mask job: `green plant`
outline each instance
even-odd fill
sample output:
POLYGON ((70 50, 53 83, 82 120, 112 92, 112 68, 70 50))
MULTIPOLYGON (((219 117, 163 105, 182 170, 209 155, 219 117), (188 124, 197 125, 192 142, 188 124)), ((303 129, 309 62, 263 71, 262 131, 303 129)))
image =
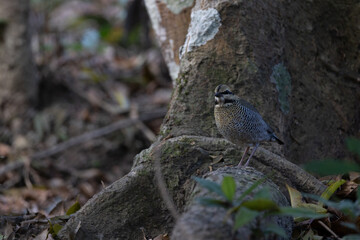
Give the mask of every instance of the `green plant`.
MULTIPOLYGON (((360 239, 360 191, 357 191, 356 200, 354 201, 347 199, 340 200, 336 201, 329 200, 323 196, 318 196, 310 194, 303 194, 307 197, 313 199, 317 201, 319 205, 326 205, 329 212, 333 214, 336 218, 334 225, 337 226, 341 226, 350 234, 345 234, 342 239, 345 240, 356 239, 360 239)), ((332 223, 331 219, 327 219, 328 222, 332 223)))
MULTIPOLYGON (((360 172, 360 165, 354 161, 332 159, 327 160, 313 161, 304 165, 305 169, 320 176, 330 175, 345 174, 341 176, 341 180, 333 182, 327 189, 333 188, 326 194, 326 190, 321 196, 317 196, 309 194, 305 194, 303 195, 318 202, 318 206, 326 206, 327 210, 335 216, 335 220, 329 219, 325 219, 329 224, 331 228, 337 229, 341 227, 343 232, 348 232, 340 235, 346 235, 341 239, 360 239, 360 192, 358 189, 358 185, 360 182, 360 177, 358 176, 351 180, 348 173, 351 172, 360 172), (356 192, 356 196, 353 195, 352 199, 335 199, 330 200, 330 198, 337 188, 338 189, 343 183, 351 183, 353 187, 348 190, 349 194, 352 192, 356 192), (347 181, 343 179, 349 179, 347 181)), ((349 152, 360 158, 360 140, 353 137, 346 138, 346 145, 349 152)))
POLYGON ((52 235, 52 237, 56 239, 58 238, 57 235, 64 225, 69 219, 71 215, 77 212, 81 208, 80 204, 78 200, 76 200, 74 204, 67 210, 65 215, 58 216, 52 217, 54 218, 49 219, 48 223, 49 223, 48 233, 52 235))
MULTIPOLYGON (((234 231, 251 222, 255 222, 255 227, 252 232, 265 236, 268 234, 276 234, 280 236, 285 236, 285 231, 277 225, 271 225, 263 226, 259 225, 258 216, 265 216, 273 215, 293 217, 299 232, 293 235, 293 239, 322 239, 330 236, 337 239, 350 240, 360 239, 360 193, 357 189, 360 182, 360 174, 356 175, 353 180, 346 174, 336 180, 331 180, 326 183, 328 186, 320 196, 309 194, 301 193, 295 189, 287 186, 290 197, 291 207, 279 207, 271 198, 271 194, 267 188, 262 188, 253 194, 254 190, 264 183, 266 178, 258 180, 241 194, 236 194, 236 184, 233 178, 226 175, 220 184, 204 179, 198 178, 194 178, 200 185, 216 195, 216 197, 204 197, 197 199, 200 203, 206 206, 221 207, 227 209, 228 215, 234 219, 234 231), (336 199, 334 195, 338 189, 349 184, 353 186, 348 192, 357 194, 351 199, 336 199), (304 197, 309 198, 308 202, 304 201, 304 197), (253 195, 249 201, 249 194, 253 195), (337 235, 338 228, 342 228, 337 235), (319 223, 318 226, 311 223, 319 223)), ((348 161, 334 160, 323 160, 319 161, 314 161, 305 165, 306 169, 319 175, 344 174, 352 171, 360 172, 360 166, 356 163, 348 161)), ((360 140, 355 138, 347 138, 346 144, 349 151, 360 158, 360 140)))
MULTIPOLYGON (((360 165, 357 163, 352 161, 335 159, 325 159, 323 160, 318 160, 312 161, 306 164, 304 164, 304 168, 308 171, 315 174, 322 176, 349 173, 347 172, 353 171, 360 172, 360 165)), ((348 151, 360 157, 360 140, 353 137, 346 138, 346 144, 348 151)))
POLYGON ((241 194, 237 198, 236 189, 236 184, 234 180, 231 176, 225 176, 220 184, 204 179, 195 177, 194 180, 201 186, 205 188, 210 192, 214 193, 217 197, 203 197, 196 199, 201 205, 212 207, 221 207, 226 209, 228 213, 228 217, 231 217, 234 221, 233 231, 235 232, 240 228, 247 224, 254 222, 255 227, 252 228, 253 234, 258 237, 275 234, 286 238, 286 234, 285 230, 276 224, 271 224, 265 225, 260 223, 258 216, 263 216, 263 217, 276 215, 281 216, 287 216, 316 219, 319 218, 323 218, 326 214, 317 212, 313 209, 302 207, 279 207, 271 198, 271 194, 268 188, 261 188, 249 199, 249 195, 262 184, 265 182, 266 178, 259 179, 241 194))

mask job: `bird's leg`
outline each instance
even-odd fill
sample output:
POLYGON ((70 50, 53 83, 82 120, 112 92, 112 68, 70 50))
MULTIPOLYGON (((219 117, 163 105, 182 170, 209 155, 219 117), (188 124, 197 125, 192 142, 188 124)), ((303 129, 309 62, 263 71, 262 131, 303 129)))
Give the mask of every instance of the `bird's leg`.
POLYGON ((257 149, 259 145, 259 143, 256 143, 256 144, 250 156, 245 165, 246 168, 249 163, 251 158, 257 149))
POLYGON ((247 153, 250 147, 248 146, 245 150, 245 151, 238 165, 238 167, 242 165, 243 160, 244 160, 247 153))

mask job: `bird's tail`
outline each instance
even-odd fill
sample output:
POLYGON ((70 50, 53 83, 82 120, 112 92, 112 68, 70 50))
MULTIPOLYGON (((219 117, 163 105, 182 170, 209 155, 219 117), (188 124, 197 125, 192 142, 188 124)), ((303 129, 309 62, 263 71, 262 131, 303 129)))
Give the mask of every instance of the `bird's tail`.
POLYGON ((274 133, 271 137, 272 142, 273 141, 275 141, 279 144, 282 145, 285 143, 283 141, 278 138, 274 133))

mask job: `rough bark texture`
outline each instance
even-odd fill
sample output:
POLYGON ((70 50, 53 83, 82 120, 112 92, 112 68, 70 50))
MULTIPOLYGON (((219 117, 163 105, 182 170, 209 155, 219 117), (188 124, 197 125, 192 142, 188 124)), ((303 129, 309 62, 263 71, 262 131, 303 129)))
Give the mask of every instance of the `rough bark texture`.
POLYGON ((196 48, 196 51, 185 52, 181 61, 181 70, 163 130, 165 136, 169 134, 176 136, 187 134, 193 134, 205 136, 217 136, 219 132, 214 128, 213 107, 213 90, 219 83, 226 83, 239 95, 253 104, 285 142, 285 148, 276 152, 283 152, 290 161, 301 163, 326 157, 344 157, 344 138, 353 135, 359 136, 360 110, 357 105, 360 99, 360 79, 358 71, 360 67, 359 50, 360 31, 357 27, 359 22, 360 8, 356 1, 293 1, 289 2, 279 1, 240 1, 236 3, 224 1, 198 1, 194 7, 193 12, 212 7, 216 8, 221 17, 221 25, 218 32, 213 39, 196 48))
MULTIPOLYGON (((101 236, 105 239, 143 239, 141 228, 150 236, 154 237, 162 233, 170 233, 174 223, 158 191, 153 164, 156 158, 161 162, 161 172, 164 176, 165 184, 178 210, 182 212, 194 197, 194 189, 195 183, 189 176, 202 176, 211 170, 215 171, 227 165, 236 165, 241 157, 242 152, 234 145, 223 139, 197 136, 182 136, 156 142, 148 149, 142 152, 136 157, 132 171, 126 176, 114 183, 103 191, 95 196, 69 221, 61 232, 62 239, 67 239, 74 236, 78 239, 97 239, 101 236)), ((285 199, 281 192, 285 192, 285 182, 302 191, 320 194, 325 188, 314 178, 296 166, 289 162, 292 167, 283 166, 286 160, 275 154, 270 153, 261 147, 254 157, 254 166, 265 174, 273 175, 273 190, 277 192, 278 198, 285 199), (294 174, 287 169, 297 170, 294 174), (273 160, 273 165, 267 166, 273 160)), ((239 179, 239 188, 244 189, 252 182, 243 179, 250 179, 255 173, 251 171, 236 170, 235 178, 239 179)), ((284 200, 279 200, 279 204, 285 204, 284 200)), ((224 233, 222 229, 218 229, 220 234, 224 233)), ((257 172, 258 177, 262 173, 257 172)), ((231 234, 231 231, 226 233, 231 234)))
MULTIPOLYGON (((60 234, 64 240, 70 235, 87 234, 87 239, 96 239, 97 235, 109 239, 143 239, 139 228, 143 227, 149 236, 154 237, 161 233, 170 232, 174 223, 156 189, 153 163, 157 158, 161 163, 161 169, 167 188, 179 211, 183 211, 193 197, 194 183, 190 176, 201 176, 213 169, 217 175, 216 169, 231 164, 237 164, 241 155, 240 149, 226 141, 213 137, 220 136, 215 126, 213 114, 213 90, 219 83, 226 83, 239 95, 253 104, 285 142, 283 149, 276 145, 262 144, 266 149, 260 147, 250 165, 265 174, 275 171, 275 176, 271 180, 280 188, 279 197, 283 191, 285 182, 304 192, 320 193, 325 187, 314 178, 287 160, 298 163, 328 156, 339 157, 344 155, 343 139, 350 135, 359 135, 360 111, 356 106, 360 99, 360 83, 358 73, 360 65, 359 48, 360 30, 358 26, 360 15, 360 6, 355 0, 337 1, 267 1, 263 0, 243 1, 196 1, 193 7, 190 1, 184 1, 187 5, 179 11, 172 11, 173 18, 168 14, 173 1, 169 0, 158 1, 146 0, 147 6, 163 51, 169 53, 167 61, 174 61, 178 48, 167 45, 172 38, 186 40, 180 50, 180 72, 176 81, 170 107, 162 128, 162 136, 148 149, 139 154, 129 175, 119 180, 89 201, 67 224, 60 234), (176 21, 174 16, 183 17, 187 32, 169 24, 176 21), (192 7, 190 23, 187 22, 190 7, 192 7)), ((191 213, 193 204, 176 225, 174 237, 179 238, 183 232, 188 240, 195 236, 193 230, 187 231, 183 224, 190 221, 203 221, 200 215, 191 213)), ((245 171, 242 177, 246 179, 252 174, 245 171)), ((206 222, 201 223, 207 228, 206 222)), ((178 75, 175 70, 172 75, 178 75)), ((214 210, 221 215, 221 211, 214 210)))
POLYGON ((32 57, 30 45, 30 40, 28 23, 29 7, 29 0, 15 0, 13 1, 1 1, 0 8, 0 81, 0 125, 6 125, 15 118, 21 119, 25 113, 35 102, 37 95, 37 81, 35 68, 32 57))

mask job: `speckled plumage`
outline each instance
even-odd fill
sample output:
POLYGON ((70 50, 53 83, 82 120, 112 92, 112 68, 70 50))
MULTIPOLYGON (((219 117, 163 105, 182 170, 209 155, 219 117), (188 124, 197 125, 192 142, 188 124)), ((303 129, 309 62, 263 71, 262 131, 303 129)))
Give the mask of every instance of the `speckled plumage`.
MULTIPOLYGON (((276 141, 280 144, 284 144, 278 139, 271 128, 263 119, 259 112, 249 103, 235 95, 234 95, 226 85, 218 85, 215 90, 215 105, 214 112, 217 128, 224 137, 233 143, 239 145, 243 144, 252 145, 256 145, 246 164, 247 165, 260 142, 269 141, 276 141)), ((241 163, 248 149, 247 148, 242 158, 241 163)))

